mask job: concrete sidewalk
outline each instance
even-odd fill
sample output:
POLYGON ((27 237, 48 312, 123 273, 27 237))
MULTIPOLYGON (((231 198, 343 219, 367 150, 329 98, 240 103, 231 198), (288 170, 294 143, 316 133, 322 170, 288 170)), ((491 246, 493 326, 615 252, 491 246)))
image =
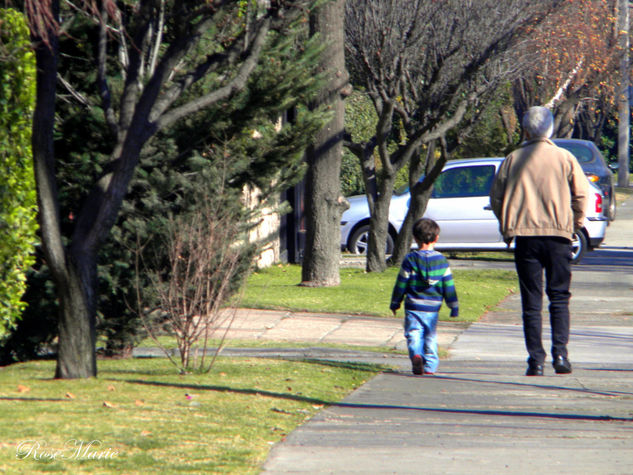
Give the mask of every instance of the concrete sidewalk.
MULTIPOLYGON (((227 339, 287 342, 304 342, 318 345, 331 344, 373 346, 406 350, 406 343, 403 333, 403 323, 401 318, 385 318, 366 316, 308 313, 268 310, 238 309, 236 317, 227 334, 227 339)), ((448 348, 467 327, 468 323, 458 322, 439 322, 438 338, 440 347, 448 348)))
MULTIPOLYGON (((338 404, 325 409, 274 447, 262 471, 268 473, 526 474, 633 474, 633 259, 633 204, 629 201, 620 204, 617 220, 610 226, 604 247, 586 257, 583 264, 574 268, 572 288, 572 331, 569 349, 574 371, 569 375, 556 375, 548 363, 544 377, 525 377, 526 360, 520 316, 520 298, 514 295, 505 300, 498 311, 488 313, 481 321, 465 329, 444 324, 440 326, 441 343, 449 348, 450 359, 441 361, 437 376, 413 377, 406 357, 393 362, 402 369, 379 375, 338 404)), ((398 329, 379 319, 344 318, 317 315, 309 319, 318 331, 315 343, 328 341, 347 332, 358 335, 360 327, 388 345, 398 344, 398 329)), ((290 337, 301 333, 297 315, 289 314, 278 318, 269 329, 264 323, 261 336, 290 337)), ((544 325, 544 342, 548 348, 549 328, 544 325)))

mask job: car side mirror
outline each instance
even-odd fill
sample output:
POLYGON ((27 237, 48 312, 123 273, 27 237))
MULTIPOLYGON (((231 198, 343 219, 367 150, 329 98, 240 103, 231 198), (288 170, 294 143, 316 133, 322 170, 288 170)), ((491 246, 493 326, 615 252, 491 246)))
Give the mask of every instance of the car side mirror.
POLYGON ((617 162, 613 162, 608 164, 608 168, 613 172, 617 172, 619 168, 619 164, 617 162))

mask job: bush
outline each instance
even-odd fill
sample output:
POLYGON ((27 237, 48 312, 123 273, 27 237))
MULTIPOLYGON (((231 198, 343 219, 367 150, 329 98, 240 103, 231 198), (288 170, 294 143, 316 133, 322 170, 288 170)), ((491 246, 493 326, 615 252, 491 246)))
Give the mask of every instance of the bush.
POLYGON ((0 244, 0 336, 5 336, 8 330, 14 328, 26 305, 21 299, 26 289, 26 272, 34 261, 34 248, 37 243, 36 194, 31 148, 31 120, 35 98, 35 58, 30 48, 29 33, 24 16, 13 9, 0 9, 0 244))
POLYGON ((216 359, 205 360, 208 344, 213 339, 222 339, 232 321, 234 313, 225 307, 231 298, 241 287, 251 267, 257 245, 249 243, 248 232, 256 221, 257 212, 245 209, 241 204, 239 192, 221 185, 216 187, 209 186, 198 196, 197 205, 192 212, 177 216, 167 221, 165 252, 158 257, 162 261, 166 254, 167 266, 158 266, 156 262, 147 269, 154 285, 144 288, 146 293, 151 292, 151 305, 143 305, 146 314, 143 318, 154 341, 158 343, 150 318, 156 313, 153 309, 158 307, 165 317, 164 323, 169 332, 175 336, 180 354, 180 365, 167 350, 166 354, 183 373, 192 370, 200 372, 208 372, 216 359), (202 352, 198 360, 198 350, 202 352))

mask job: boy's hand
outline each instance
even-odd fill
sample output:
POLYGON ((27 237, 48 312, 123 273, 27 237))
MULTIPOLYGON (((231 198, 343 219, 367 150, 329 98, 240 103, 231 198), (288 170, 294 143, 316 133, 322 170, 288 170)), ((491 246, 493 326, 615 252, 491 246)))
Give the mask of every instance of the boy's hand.
POLYGON ((396 316, 397 313, 397 309, 392 309, 392 312, 393 316, 396 316))
POLYGON ((456 308, 454 309, 452 309, 450 313, 450 318, 457 318, 458 316, 458 309, 456 308))

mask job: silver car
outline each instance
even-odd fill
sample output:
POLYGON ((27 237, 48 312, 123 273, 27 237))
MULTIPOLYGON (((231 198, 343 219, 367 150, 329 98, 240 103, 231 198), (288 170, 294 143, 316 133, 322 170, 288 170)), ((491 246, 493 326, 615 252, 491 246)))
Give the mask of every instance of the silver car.
MULTIPOLYGON (((435 183, 424 216, 435 220, 440 225, 441 231, 439 240, 435 247, 439 250, 506 250, 507 248, 499 231, 499 224, 490 206, 489 193, 492 181, 503 158, 485 158, 448 161, 435 183)), ((583 229, 574 236, 573 249, 573 262, 578 263, 585 252, 599 246, 604 239, 608 222, 603 209, 603 192, 589 181, 591 193, 583 229)), ((341 224, 341 247, 357 254, 366 254, 369 225, 369 211, 365 195, 347 197, 351 207, 343 213, 341 224)), ((389 214, 389 233, 387 245, 387 254, 391 253, 396 235, 402 225, 409 207, 410 195, 407 189, 402 193, 394 194, 391 200, 389 214)))

